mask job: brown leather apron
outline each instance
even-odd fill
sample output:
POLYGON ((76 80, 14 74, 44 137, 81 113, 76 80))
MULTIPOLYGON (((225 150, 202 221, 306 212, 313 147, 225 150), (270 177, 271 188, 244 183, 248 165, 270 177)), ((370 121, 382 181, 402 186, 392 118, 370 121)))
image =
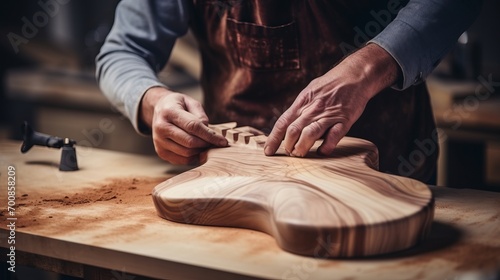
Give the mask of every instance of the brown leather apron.
MULTIPOLYGON (((343 46, 359 46, 359 37, 356 33, 356 27, 362 30, 374 21, 373 13, 387 8, 388 1, 360 0, 356 1, 298 0, 281 1, 275 0, 195 0, 190 24, 200 46, 203 66, 202 85, 205 95, 205 108, 212 123, 235 121, 240 125, 250 125, 270 133, 276 120, 292 103, 297 95, 310 81, 331 69, 347 53, 343 46)), ((367 139, 376 144, 380 153, 380 170, 428 181, 434 175, 438 152, 437 143, 431 152, 428 140, 432 140, 431 134, 435 127, 428 94, 424 83, 401 92, 391 89, 384 90, 369 102, 362 116, 351 129, 348 135, 367 139), (419 142, 428 144, 423 152, 419 142)))

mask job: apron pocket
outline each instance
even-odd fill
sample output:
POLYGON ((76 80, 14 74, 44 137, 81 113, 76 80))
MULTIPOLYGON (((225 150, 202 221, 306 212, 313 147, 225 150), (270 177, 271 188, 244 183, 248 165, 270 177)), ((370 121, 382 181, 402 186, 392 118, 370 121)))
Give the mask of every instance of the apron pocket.
POLYGON ((266 26, 243 22, 240 22, 234 19, 228 18, 227 21, 228 39, 232 49, 233 57, 239 66, 247 67, 256 70, 272 70, 281 69, 285 70, 300 69, 300 64, 297 30, 295 21, 287 24, 276 26, 266 26))

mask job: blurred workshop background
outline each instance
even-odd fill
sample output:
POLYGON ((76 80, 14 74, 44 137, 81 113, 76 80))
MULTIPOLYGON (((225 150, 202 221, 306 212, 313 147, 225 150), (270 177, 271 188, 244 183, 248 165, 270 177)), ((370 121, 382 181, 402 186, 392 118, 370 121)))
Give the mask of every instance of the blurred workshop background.
MULTIPOLYGON (((20 0, 16 1, 2 1, 0 21, 1 38, 0 53, 0 76, 2 82, 0 88, 0 138, 21 139, 20 127, 23 120, 29 121, 35 129, 48 134, 76 139, 81 145, 99 148, 145 154, 155 154, 149 138, 137 135, 128 121, 115 110, 101 93, 94 78, 94 59, 113 23, 114 10, 119 0, 98 1, 94 0, 67 0, 37 1, 20 0), (52 2, 56 7, 51 10, 44 9, 41 3, 52 2)), ((500 0, 486 0, 481 14, 476 22, 458 41, 452 52, 444 59, 427 82, 431 95, 437 123, 440 129, 441 154, 439 161, 438 186, 469 187, 500 191, 500 0)), ((161 80, 172 88, 201 100, 203 96, 198 81, 201 69, 195 39, 189 34, 177 42, 169 63, 159 75, 161 80)), ((425 146, 420 152, 425 153, 425 146)))

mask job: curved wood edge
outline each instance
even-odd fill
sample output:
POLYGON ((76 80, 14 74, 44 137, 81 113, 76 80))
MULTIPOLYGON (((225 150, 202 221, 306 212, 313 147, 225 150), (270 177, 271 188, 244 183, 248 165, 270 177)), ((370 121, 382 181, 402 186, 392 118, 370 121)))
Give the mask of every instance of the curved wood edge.
MULTIPOLYGON (((395 252, 412 247, 428 235, 434 214, 434 200, 430 191, 425 184, 411 179, 373 171, 378 168, 378 150, 371 142, 359 139, 349 142, 350 138, 346 136, 333 158, 351 157, 354 165, 335 171, 347 174, 354 172, 362 184, 368 182, 377 182, 372 188, 387 184, 392 194, 396 194, 402 201, 407 200, 418 205, 406 216, 396 219, 371 223, 347 225, 331 224, 317 225, 298 222, 292 218, 283 216, 268 204, 250 199, 235 199, 226 193, 224 188, 235 189, 226 183, 235 183, 227 181, 216 172, 210 173, 210 168, 216 169, 226 164, 227 155, 220 155, 232 150, 244 157, 255 157, 258 162, 267 158, 261 152, 236 146, 211 150, 205 155, 211 159, 201 166, 172 178, 157 186, 153 191, 153 200, 159 216, 172 221, 190 224, 236 227, 256 230, 267 233, 274 237, 281 248, 292 253, 314 257, 329 258, 362 257, 395 252), (220 180, 219 184, 220 190, 206 193, 201 190, 197 195, 187 192, 185 197, 170 194, 172 190, 183 191, 183 184, 193 184, 201 187, 210 180, 220 180), (365 164, 365 168, 355 164, 365 164), (205 170, 205 174, 201 174, 200 169, 205 170)), ((321 143, 317 143, 308 156, 315 158, 315 149, 321 143)), ((247 184, 244 177, 241 182, 242 186, 256 188, 247 184)), ((235 164, 228 164, 229 171, 235 164)), ((289 156, 282 159, 290 160, 289 156)))
MULTIPOLYGON (((363 225, 332 227, 309 226, 285 220, 280 220, 272 209, 261 203, 249 201, 234 200, 215 196, 210 198, 184 199, 177 199, 165 198, 161 194, 165 188, 169 188, 170 184, 161 184, 154 189, 153 198, 158 215, 168 220, 189 224, 234 227, 256 230, 266 233, 274 237, 280 247, 285 250, 296 254, 314 257, 329 258, 364 257, 395 252, 410 248, 416 245, 427 236, 434 216, 434 199, 430 200, 410 216, 391 221, 363 225)), ((191 181, 192 177, 186 179, 191 181)))

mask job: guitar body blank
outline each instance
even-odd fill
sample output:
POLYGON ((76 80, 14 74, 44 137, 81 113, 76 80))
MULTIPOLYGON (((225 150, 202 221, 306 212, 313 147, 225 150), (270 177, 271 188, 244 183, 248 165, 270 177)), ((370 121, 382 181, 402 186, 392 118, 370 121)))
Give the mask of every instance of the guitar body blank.
POLYGON ((317 142, 305 158, 286 157, 280 149, 276 156, 266 157, 261 147, 265 141, 265 135, 253 136, 257 133, 250 128, 234 129, 235 124, 224 124, 211 127, 225 136, 232 142, 231 147, 211 149, 207 152, 205 164, 167 180, 156 187, 153 192, 153 200, 159 216, 172 221, 192 224, 246 228, 265 232, 274 237, 281 248, 292 253, 316 257, 362 257, 399 251, 416 245, 428 232, 433 219, 434 205, 432 194, 425 184, 411 179, 378 172, 378 151, 370 141, 346 137, 340 141, 332 156, 322 157, 316 155, 317 142))

